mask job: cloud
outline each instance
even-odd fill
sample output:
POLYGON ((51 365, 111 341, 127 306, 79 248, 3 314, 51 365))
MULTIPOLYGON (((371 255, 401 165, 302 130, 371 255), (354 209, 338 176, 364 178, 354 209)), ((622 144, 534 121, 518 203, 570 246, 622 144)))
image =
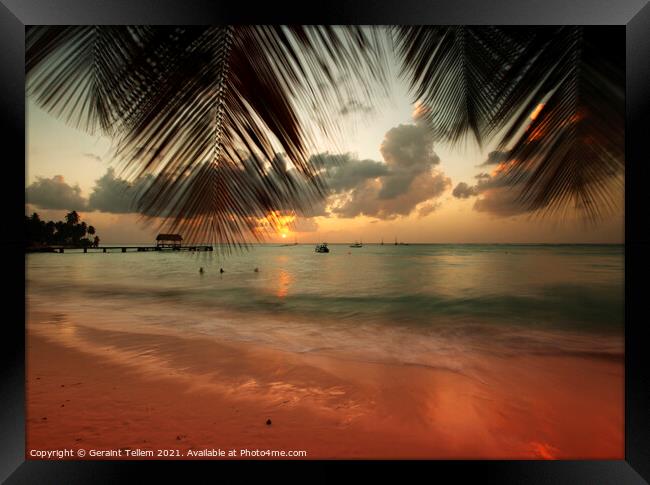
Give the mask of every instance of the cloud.
POLYGON ((451 180, 435 168, 441 162, 434 150, 434 137, 424 122, 417 118, 413 124, 401 124, 387 131, 380 147, 383 161, 367 160, 360 160, 349 154, 337 155, 323 153, 312 157, 312 163, 322 169, 321 176, 330 190, 327 207, 327 213, 338 217, 351 218, 362 215, 386 220, 408 215, 417 209, 421 217, 430 213, 439 206, 429 201, 442 195, 451 185, 451 180))
MULTIPOLYGON (((171 206, 181 200, 180 195, 166 207, 156 207, 157 212, 139 210, 138 205, 147 206, 142 198, 150 187, 154 195, 171 183, 171 178, 164 176, 145 175, 132 181, 117 176, 115 170, 109 167, 104 174, 96 180, 87 199, 82 197, 80 187, 68 185, 60 175, 49 179, 38 177, 36 182, 26 188, 26 203, 44 209, 62 209, 92 211, 115 214, 139 214, 164 217, 171 215, 171 206)), ((247 200, 252 202, 242 206, 243 216, 260 217, 259 206, 250 199, 256 196, 261 197, 268 193, 273 194, 273 205, 280 211, 304 217, 312 217, 325 214, 325 199, 315 197, 313 187, 308 180, 295 169, 288 166, 279 153, 272 165, 263 173, 259 173, 254 167, 252 160, 244 160, 243 166, 238 168, 230 167, 222 168, 222 177, 233 192, 242 190, 241 185, 246 184, 247 200)), ((178 183, 176 192, 182 192, 190 178, 178 183)), ((302 223, 306 228, 309 224, 302 223)))
POLYGON ((355 113, 368 114, 372 113, 375 110, 370 106, 355 100, 351 100, 346 103, 343 106, 339 111, 340 115, 344 116, 355 113))
POLYGON ((488 154, 488 158, 482 163, 478 166, 484 166, 495 165, 506 162, 509 156, 509 152, 505 151, 493 151, 488 154))
POLYGON ((137 212, 135 208, 136 198, 150 181, 145 178, 140 178, 133 184, 124 179, 115 176, 115 172, 113 168, 108 168, 105 174, 100 178, 96 180, 92 191, 88 199, 88 209, 104 212, 117 213, 132 213, 137 212))
POLYGON ((99 162, 102 162, 102 157, 93 153, 87 152, 88 153, 83 153, 83 156, 99 162))
POLYGON ((389 176, 385 179, 379 197, 388 199, 393 198, 405 193, 414 179, 422 173, 429 171, 434 166, 440 163, 440 159, 435 153, 433 147, 434 139, 430 129, 423 123, 418 122, 414 124, 402 124, 389 130, 386 134, 380 147, 380 151, 390 171, 389 176))
POLYGON ((290 224, 291 229, 295 232, 303 233, 308 232, 314 232, 318 231, 319 226, 314 220, 310 218, 298 217, 294 222, 290 224))
POLYGON ((108 168, 105 174, 97 179, 88 199, 84 198, 78 185, 73 186, 65 182, 63 176, 59 175, 49 178, 37 177, 37 180, 26 188, 26 202, 41 209, 56 209, 92 211, 98 211, 117 214, 130 213, 136 213, 135 204, 135 198, 150 182, 150 177, 140 178, 134 183, 130 183, 126 180, 115 176, 114 168, 108 168))
POLYGON ((439 203, 430 203, 422 205, 418 208, 418 213, 419 217, 424 217, 428 215, 438 209, 441 205, 441 203, 437 202, 439 203))
POLYGON ((36 181, 29 185, 26 189, 26 202, 42 209, 86 210, 87 201, 82 197, 80 187, 77 185, 72 186, 65 182, 64 177, 60 175, 56 175, 51 178, 37 177, 36 181))
POLYGON ((350 154, 342 154, 338 155, 326 153, 322 153, 311 157, 310 161, 315 167, 325 170, 324 177, 329 189, 335 194, 347 191, 353 189, 368 180, 388 175, 390 171, 389 167, 384 163, 377 161, 367 159, 361 160, 356 159, 350 154))
POLYGON ((471 186, 466 183, 462 182, 457 185, 452 192, 453 196, 460 199, 465 199, 477 196, 472 209, 480 212, 484 212, 499 217, 507 217, 529 212, 531 211, 521 204, 518 198, 523 187, 524 180, 514 185, 507 182, 503 174, 502 164, 491 175, 486 173, 481 173, 475 176, 477 183, 471 186))
MULTIPOLYGON (((428 215, 440 206, 434 200, 451 188, 451 180, 435 167, 441 162, 434 150, 434 137, 420 116, 413 123, 399 125, 387 131, 380 147, 383 161, 357 158, 350 154, 337 154, 323 153, 312 156, 310 160, 317 170, 317 182, 323 182, 328 191, 320 198, 314 191, 313 181, 285 162, 281 154, 277 154, 266 172, 259 173, 252 162, 245 159, 241 167, 226 167, 221 175, 227 186, 232 184, 232 192, 245 192, 251 196, 273 194, 273 208, 283 217, 293 217, 301 232, 316 230, 317 226, 307 220, 318 216, 351 218, 361 215, 387 220, 417 212, 421 216, 428 215)), ((137 209, 136 200, 151 186, 154 193, 167 186, 167 180, 150 176, 138 179, 131 183, 116 176, 115 171, 110 167, 95 183, 87 202, 83 204, 88 210, 112 213, 134 213, 137 209)), ((259 204, 251 203, 240 206, 240 215, 253 219, 264 219, 267 215, 259 213, 259 204)))
POLYGON ((382 197, 383 181, 378 179, 369 180, 349 193, 339 204, 332 207, 332 212, 338 216, 351 218, 361 215, 369 216, 386 220, 393 219, 399 216, 408 216, 418 204, 440 196, 451 186, 451 180, 442 173, 438 172, 424 172, 413 179, 408 190, 390 198, 382 197))
POLYGON ((456 185, 452 192, 452 195, 457 198, 465 199, 478 194, 477 186, 469 186, 466 182, 461 182, 456 185))
POLYGON ((517 215, 530 212, 530 209, 525 208, 517 199, 520 193, 521 186, 515 186, 511 187, 502 185, 482 192, 480 197, 476 199, 473 209, 479 212, 485 212, 500 217, 505 217, 517 215))

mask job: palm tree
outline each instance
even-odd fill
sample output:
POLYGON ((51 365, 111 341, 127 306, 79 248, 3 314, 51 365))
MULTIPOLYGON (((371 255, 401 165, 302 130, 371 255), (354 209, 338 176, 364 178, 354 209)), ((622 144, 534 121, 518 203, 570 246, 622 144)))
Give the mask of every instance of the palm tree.
POLYGON ((79 223, 79 216, 77 212, 76 211, 72 211, 72 212, 66 214, 65 219, 66 219, 66 223, 72 226, 73 226, 79 223))
POLYGON ((94 227, 95 226, 89 225, 87 229, 87 233, 91 236, 95 235, 96 231, 94 227))

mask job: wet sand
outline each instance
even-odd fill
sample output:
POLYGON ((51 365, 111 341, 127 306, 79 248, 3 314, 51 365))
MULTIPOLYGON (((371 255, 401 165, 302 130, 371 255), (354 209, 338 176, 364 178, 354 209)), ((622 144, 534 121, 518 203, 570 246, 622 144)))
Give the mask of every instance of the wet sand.
POLYGON ((302 450, 307 451, 307 458, 553 459, 622 459, 624 455, 623 359, 558 356, 525 356, 459 355, 462 372, 433 367, 354 361, 343 355, 319 353, 290 353, 243 342, 219 342, 215 340, 101 330, 74 322, 59 314, 31 313, 27 329, 27 460, 30 450, 123 450, 121 459, 127 459, 124 450, 178 450, 180 457, 159 457, 188 459, 188 450, 302 450))

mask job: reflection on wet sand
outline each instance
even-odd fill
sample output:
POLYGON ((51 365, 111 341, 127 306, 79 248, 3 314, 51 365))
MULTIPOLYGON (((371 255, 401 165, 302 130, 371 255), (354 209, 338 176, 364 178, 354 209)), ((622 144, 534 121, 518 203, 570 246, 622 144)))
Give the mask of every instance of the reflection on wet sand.
POLYGON ((28 329, 28 438, 29 446, 70 447, 82 440, 85 446, 109 447, 122 446, 191 448, 241 446, 307 449, 310 457, 551 458, 619 458, 623 457, 622 362, 607 359, 543 356, 498 357, 488 354, 459 355, 458 372, 431 367, 348 360, 333 353, 296 353, 279 351, 248 343, 222 344, 214 340, 102 330, 85 326, 60 315, 54 318, 32 313, 28 329), (271 430, 259 425, 271 416, 274 422, 271 430))

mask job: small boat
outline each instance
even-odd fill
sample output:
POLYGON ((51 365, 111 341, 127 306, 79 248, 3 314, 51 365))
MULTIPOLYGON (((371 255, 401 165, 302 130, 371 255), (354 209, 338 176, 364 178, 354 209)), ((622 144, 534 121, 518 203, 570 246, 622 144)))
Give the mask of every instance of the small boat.
POLYGON ((294 243, 283 244, 280 246, 287 247, 296 246, 298 245, 297 238, 296 238, 294 242, 294 243))
POLYGON ((315 252, 320 253, 328 253, 330 252, 328 247, 327 244, 328 243, 318 243, 315 248, 315 252))
POLYGON ((349 246, 349 247, 354 248, 359 248, 363 247, 362 243, 357 241, 355 243, 349 246))

